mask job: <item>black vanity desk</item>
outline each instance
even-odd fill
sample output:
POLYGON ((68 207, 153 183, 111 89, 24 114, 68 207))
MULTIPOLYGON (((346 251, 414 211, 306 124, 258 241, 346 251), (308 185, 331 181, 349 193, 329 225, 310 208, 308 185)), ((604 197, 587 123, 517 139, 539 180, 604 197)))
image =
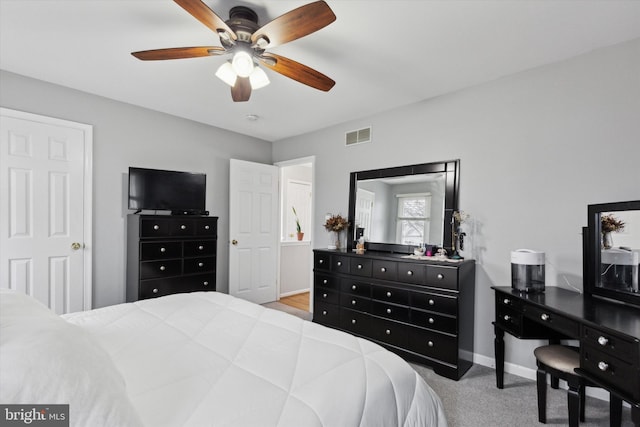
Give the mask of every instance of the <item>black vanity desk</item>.
MULTIPOLYGON (((495 351, 497 388, 502 389, 504 385, 504 332, 508 333, 519 339, 543 339, 553 341, 564 339, 574 339, 580 341, 580 373, 611 393, 612 399, 626 401, 631 405, 633 423, 640 427, 640 309, 595 298, 562 288, 547 287, 544 293, 533 294, 521 293, 509 287, 492 287, 495 292, 495 351)), ((619 425, 620 413, 612 413, 612 425, 619 425)))

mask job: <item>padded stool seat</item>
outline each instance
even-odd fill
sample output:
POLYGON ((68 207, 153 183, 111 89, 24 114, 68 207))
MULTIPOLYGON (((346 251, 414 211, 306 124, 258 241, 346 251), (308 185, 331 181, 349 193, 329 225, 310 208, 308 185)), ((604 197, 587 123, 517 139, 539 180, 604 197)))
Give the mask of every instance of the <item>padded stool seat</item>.
MULTIPOLYGON (((587 386, 595 387, 596 385, 574 371, 580 366, 579 348, 553 344, 539 347, 534 350, 534 354, 538 366, 536 378, 538 401, 538 414, 539 422, 546 423, 546 375, 549 374, 553 377, 567 381, 567 386, 569 427, 579 427, 578 414, 580 422, 585 420, 585 390, 587 386)), ((621 400, 610 396, 610 410, 611 414, 610 421, 610 426, 620 426, 622 404, 621 400)))

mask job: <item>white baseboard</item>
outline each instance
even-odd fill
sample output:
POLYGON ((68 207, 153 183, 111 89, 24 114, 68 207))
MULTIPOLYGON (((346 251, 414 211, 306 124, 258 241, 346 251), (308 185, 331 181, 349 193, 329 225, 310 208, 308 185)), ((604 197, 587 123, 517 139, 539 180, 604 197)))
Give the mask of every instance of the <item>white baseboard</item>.
POLYGON ((291 296, 304 293, 310 292, 310 289, 301 289, 303 290, 298 290, 284 293, 280 294, 279 297, 280 298, 291 296))
MULTIPOLYGON (((536 369, 529 368, 511 363, 505 362, 504 367, 504 372, 535 381, 536 379, 536 369)), ((588 387, 586 390, 586 395, 592 397, 605 401, 609 401, 609 393, 600 388, 588 387)), ((495 369, 495 359, 490 357, 474 353, 473 362, 490 368, 495 369)), ((565 381, 560 381, 560 387, 566 389, 567 387, 565 381)))

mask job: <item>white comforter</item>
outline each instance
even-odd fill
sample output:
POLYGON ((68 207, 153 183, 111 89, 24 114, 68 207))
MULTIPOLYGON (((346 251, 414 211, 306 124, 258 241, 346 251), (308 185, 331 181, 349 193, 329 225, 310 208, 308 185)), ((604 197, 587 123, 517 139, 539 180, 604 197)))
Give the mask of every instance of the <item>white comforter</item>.
POLYGON ((416 372, 399 357, 368 341, 216 292, 175 295, 62 316, 65 320, 80 327, 105 350, 123 379, 126 393, 142 424, 149 426, 339 426, 447 426, 440 400, 416 372))

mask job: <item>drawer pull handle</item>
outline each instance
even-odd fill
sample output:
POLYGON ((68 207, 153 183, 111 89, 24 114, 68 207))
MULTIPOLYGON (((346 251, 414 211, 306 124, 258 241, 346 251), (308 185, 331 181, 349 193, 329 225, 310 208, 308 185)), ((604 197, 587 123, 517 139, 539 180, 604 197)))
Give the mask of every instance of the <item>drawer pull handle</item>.
POLYGON ((434 345, 435 344, 431 341, 428 341, 427 345, 430 347, 433 347, 434 345))
POLYGON ((319 264, 323 264, 324 260, 322 259, 321 258, 318 262, 319 264))
POLYGON ((444 277, 444 275, 440 273, 438 274, 437 275, 437 279, 442 280, 444 277))
POLYGON ((503 302, 505 305, 509 305, 511 304, 511 300, 507 298, 506 297, 503 301, 503 302))
POLYGON ((342 264, 341 260, 340 262, 339 260, 337 263, 337 266, 341 266, 342 264))
POLYGON ((357 301, 356 300, 352 300, 351 303, 352 305, 356 305, 357 303, 357 301))
POLYGON ((435 322, 434 318, 429 318, 428 321, 429 324, 433 324, 435 322))
POLYGON ((198 267, 203 267, 204 265, 204 263, 200 262, 198 263, 198 267))
POLYGON ((409 270, 407 271, 407 275, 412 276, 414 274, 413 271, 409 270))
POLYGON ((358 264, 357 267, 357 269, 362 269, 363 268, 362 264, 358 264))
POLYGON ((388 270, 384 267, 383 267, 379 270, 384 273, 385 272, 388 270))
POLYGON ((386 295, 387 297, 391 297, 392 295, 392 293, 391 292, 387 292, 386 295))
POLYGON ((355 285, 352 285, 351 289, 354 290, 358 289, 356 288, 358 287, 354 284, 355 285))
POLYGON ((155 294, 158 293, 158 289, 156 288, 155 288, 151 291, 155 294))
POLYGON ((607 371, 609 369, 609 365, 605 362, 604 361, 600 361, 597 366, 602 371, 607 371))
POLYGON ((550 316, 548 314, 544 313, 539 317, 544 321, 548 321, 550 318, 550 316))
POLYGON ((185 230, 187 228, 186 225, 182 225, 179 227, 183 230, 185 230))
POLYGON ((391 333, 392 332, 388 329, 385 331, 386 335, 390 335, 391 333))
POLYGON ((323 310, 322 315, 326 316, 327 315, 327 311, 325 310, 323 310))
POLYGON ((436 302, 432 299, 429 299, 428 302, 429 305, 433 306, 435 303, 436 302))
POLYGON ((153 228, 155 230, 159 230, 160 226, 159 228, 159 225, 154 225, 153 228))
POLYGON ((388 313, 386 314, 391 314, 392 311, 391 308, 387 308, 386 312, 388 313))
POLYGON ((327 293, 325 293, 321 296, 323 296, 323 298, 327 298, 328 294, 327 296, 327 293))
POLYGON ((504 315, 503 318, 505 321, 509 321, 511 318, 512 317, 508 315, 504 315))
POLYGON ((166 252, 166 248, 162 247, 160 249, 161 254, 162 253, 166 252))
POLYGON ((326 285, 328 282, 327 278, 326 280, 325 278, 323 281, 323 285, 324 283, 326 285))
POLYGON ((209 284, 209 282, 208 281, 204 281, 203 284, 204 286, 208 286, 209 284))
POLYGON ((606 346, 609 341, 606 337, 602 336, 600 336, 597 341, 602 346, 606 346))
POLYGON ((210 226, 209 225, 205 225, 204 229, 205 227, 205 230, 209 230, 210 228, 210 226))
POLYGON ((204 248, 204 246, 200 245, 198 246, 198 250, 202 251, 204 248))
POLYGON ((352 324, 356 324, 357 323, 356 319, 352 319, 351 322, 352 324))
POLYGON ((167 268, 163 265, 159 267, 160 271, 165 271, 166 269, 167 268))

